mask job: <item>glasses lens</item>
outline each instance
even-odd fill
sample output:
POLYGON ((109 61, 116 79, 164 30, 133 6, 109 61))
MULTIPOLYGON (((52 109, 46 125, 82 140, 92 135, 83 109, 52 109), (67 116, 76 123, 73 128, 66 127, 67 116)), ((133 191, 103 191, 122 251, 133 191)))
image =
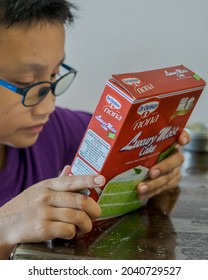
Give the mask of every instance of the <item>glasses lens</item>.
POLYGON ((54 90, 54 95, 56 96, 60 95, 66 91, 69 86, 70 86, 75 77, 76 73, 75 72, 71 72, 63 76, 57 81, 56 86, 54 90))
POLYGON ((43 100, 50 91, 51 89, 51 84, 49 83, 40 83, 42 84, 35 85, 29 89, 25 97, 24 104, 26 106, 33 106, 37 104, 43 100))

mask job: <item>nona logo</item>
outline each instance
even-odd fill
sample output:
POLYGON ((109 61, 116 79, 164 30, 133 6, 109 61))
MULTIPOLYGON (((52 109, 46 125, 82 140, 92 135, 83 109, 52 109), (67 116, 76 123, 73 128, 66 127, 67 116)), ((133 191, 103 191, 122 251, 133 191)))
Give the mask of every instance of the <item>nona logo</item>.
POLYGON ((144 104, 143 104, 138 108, 137 113, 142 117, 146 117, 151 113, 157 109, 159 105, 159 102, 157 101, 151 101, 149 102, 148 102, 144 104))
POLYGON ((113 97, 109 95, 107 95, 106 98, 106 100, 111 108, 114 109, 120 109, 121 108, 121 104, 113 97))
POLYGON ((143 84, 140 79, 132 77, 130 78, 126 78, 122 80, 125 84, 135 86, 141 86, 141 84, 143 84))

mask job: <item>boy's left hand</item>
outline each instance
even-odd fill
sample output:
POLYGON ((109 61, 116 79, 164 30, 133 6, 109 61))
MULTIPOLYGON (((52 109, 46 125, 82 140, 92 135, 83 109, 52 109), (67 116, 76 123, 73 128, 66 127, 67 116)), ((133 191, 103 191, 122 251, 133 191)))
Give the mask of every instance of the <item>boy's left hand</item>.
POLYGON ((180 146, 183 146, 189 143, 191 139, 190 135, 184 130, 180 134, 178 141, 179 147, 176 147, 174 151, 167 158, 156 164, 150 169, 149 174, 149 179, 139 184, 137 188, 139 195, 139 199, 146 200, 150 198, 155 195, 167 190, 177 187, 181 177, 180 171, 180 167, 184 161, 184 157, 180 149, 180 146))

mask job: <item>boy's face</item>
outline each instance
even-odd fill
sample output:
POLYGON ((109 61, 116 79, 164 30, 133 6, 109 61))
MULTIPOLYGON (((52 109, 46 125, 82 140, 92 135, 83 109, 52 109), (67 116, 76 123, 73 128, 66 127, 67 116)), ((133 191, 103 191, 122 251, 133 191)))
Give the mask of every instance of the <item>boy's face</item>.
MULTIPOLYGON (((59 67, 64 57, 64 26, 57 24, 49 24, 45 23, 41 25, 36 25, 29 27, 14 27, 0 30, 0 78, 19 87, 25 87, 33 83, 43 81, 54 81, 54 75, 59 72, 59 67)), ((0 86, 0 146, 6 144, 17 147, 26 147, 34 144, 45 124, 49 119, 50 114, 54 111, 54 104, 55 98, 50 92, 41 103, 33 107, 24 107, 21 102, 22 96, 7 89, 0 86)))

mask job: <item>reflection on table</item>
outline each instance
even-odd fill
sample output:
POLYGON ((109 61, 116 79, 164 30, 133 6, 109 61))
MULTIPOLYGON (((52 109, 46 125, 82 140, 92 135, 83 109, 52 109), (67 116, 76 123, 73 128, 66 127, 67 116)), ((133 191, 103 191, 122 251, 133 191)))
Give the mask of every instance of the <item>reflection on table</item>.
POLYGON ((17 247, 12 258, 16 259, 144 259, 158 259, 162 260, 169 259, 208 259, 208 154, 184 152, 185 158, 186 159, 182 169, 182 179, 179 187, 171 191, 161 194, 150 199, 146 206, 134 212, 118 218, 96 222, 91 232, 70 241, 56 239, 56 240, 35 244, 22 244, 17 247))

